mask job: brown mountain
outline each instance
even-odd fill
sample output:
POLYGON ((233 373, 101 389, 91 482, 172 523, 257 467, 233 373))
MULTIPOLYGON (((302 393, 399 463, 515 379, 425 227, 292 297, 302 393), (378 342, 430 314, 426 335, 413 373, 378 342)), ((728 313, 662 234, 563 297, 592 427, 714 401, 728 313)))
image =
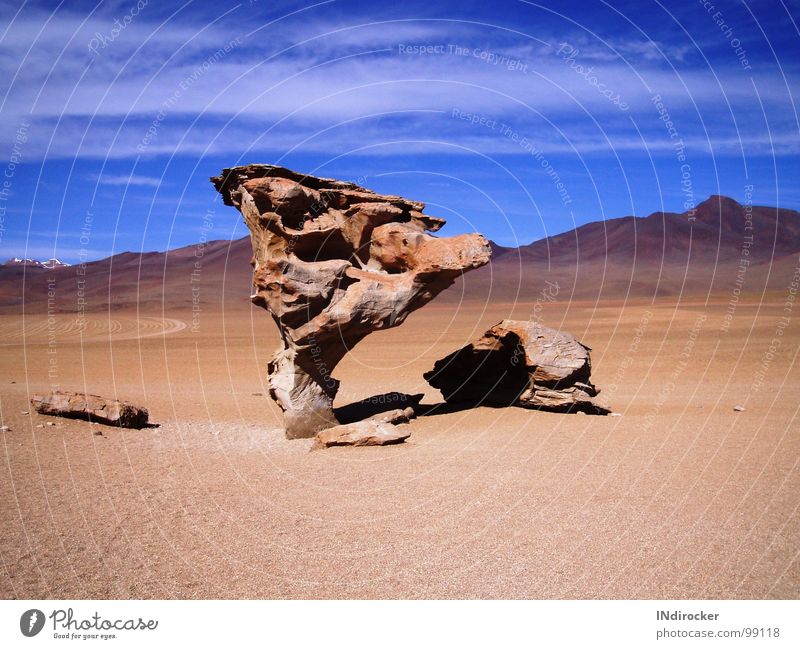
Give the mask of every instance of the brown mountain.
MULTIPOLYGON (((764 206, 746 207, 729 198, 713 195, 690 214, 657 212, 646 217, 629 216, 586 224, 570 231, 517 248, 506 248, 493 244, 493 263, 468 275, 438 298, 439 302, 540 300, 543 289, 556 299, 612 299, 684 294, 700 297, 709 293, 729 293, 738 287, 749 294, 784 289, 791 280, 800 252, 800 212, 764 206)), ((74 312, 129 308, 185 314, 193 309, 213 310, 249 307, 251 243, 248 238, 232 241, 215 241, 159 253, 124 253, 83 265, 49 268, 15 264, 0 266, 0 312, 74 312)))
POLYGON ((743 292, 760 293, 766 290, 783 290, 792 275, 800 248, 800 213, 793 210, 760 206, 747 207, 727 197, 712 196, 697 207, 693 214, 657 212, 645 217, 629 216, 590 223, 569 231, 517 248, 500 249, 495 252, 491 268, 478 270, 469 276, 471 294, 494 300, 536 299, 543 289, 552 290, 550 282, 559 284, 559 296, 585 299, 653 296, 667 294, 701 295, 731 291, 738 286, 743 292))
POLYGON ((778 257, 798 250, 800 239, 800 216, 797 211, 767 207, 753 207, 749 209, 728 197, 712 196, 697 207, 691 221, 688 213, 681 214, 658 212, 643 218, 630 216, 586 224, 572 231, 547 238, 520 248, 521 255, 530 260, 547 260, 548 255, 560 260, 578 255, 584 260, 603 258, 623 260, 636 256, 649 259, 655 258, 674 263, 684 264, 692 258, 701 258, 706 261, 716 258, 718 253, 723 258, 738 255, 747 236, 753 235, 754 240, 753 251, 762 261, 774 252, 778 257))
POLYGON ((181 310, 199 301, 204 308, 220 308, 225 301, 226 307, 239 302, 249 306, 248 294, 251 271, 249 263, 251 252, 249 238, 234 241, 212 241, 202 245, 193 245, 165 252, 123 253, 85 264, 53 269, 13 266, 0 266, 0 310, 5 313, 18 312, 22 309, 38 312, 48 309, 48 298, 51 293, 51 307, 58 312, 74 312, 80 310, 82 299, 86 311, 101 311, 110 308, 142 308, 169 311, 176 308, 181 310))

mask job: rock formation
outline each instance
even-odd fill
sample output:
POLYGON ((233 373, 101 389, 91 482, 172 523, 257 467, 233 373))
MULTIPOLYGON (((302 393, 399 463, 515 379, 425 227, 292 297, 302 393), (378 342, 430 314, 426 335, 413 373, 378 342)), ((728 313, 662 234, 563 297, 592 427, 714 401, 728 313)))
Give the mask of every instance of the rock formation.
POLYGON ((430 301, 465 271, 487 264, 491 252, 487 241, 478 233, 442 239, 426 233, 439 230, 445 221, 422 213, 425 204, 396 196, 382 195, 348 182, 303 175, 275 165, 247 165, 224 170, 220 176, 211 179, 227 205, 236 206, 250 229, 253 252, 253 302, 269 311, 280 330, 282 345, 269 364, 270 394, 283 410, 287 438, 311 437, 318 431, 338 425, 331 406, 339 384, 331 375, 336 365, 355 344, 373 331, 400 325, 409 313, 430 301))
POLYGON ((441 391, 446 401, 471 406, 478 405, 515 406, 562 411, 580 411, 595 414, 607 414, 609 410, 596 404, 593 399, 599 392, 590 381, 591 365, 590 350, 569 334, 545 327, 535 322, 504 320, 490 329, 480 338, 435 363, 434 368, 424 375, 429 384, 441 391))
POLYGON ((79 419, 110 425, 131 428, 144 428, 148 423, 149 412, 145 409, 126 402, 109 399, 95 395, 71 392, 54 391, 47 395, 34 395, 30 403, 39 414, 79 419))

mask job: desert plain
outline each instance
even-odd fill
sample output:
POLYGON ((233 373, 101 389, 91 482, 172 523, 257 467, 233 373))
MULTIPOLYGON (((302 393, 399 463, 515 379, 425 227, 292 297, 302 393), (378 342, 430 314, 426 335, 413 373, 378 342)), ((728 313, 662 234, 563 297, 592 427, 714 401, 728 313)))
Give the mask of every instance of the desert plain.
MULTIPOLYGON (((457 285, 397 328, 372 334, 352 350, 333 374, 341 381, 337 407, 391 392, 423 393, 429 411, 409 424, 412 434, 405 443, 388 447, 336 448, 310 452, 311 440, 285 440, 277 406, 267 397, 266 364, 278 343, 277 330, 265 312, 240 299, 192 308, 191 300, 120 305, 83 314, 9 311, 1 315, 0 400, 3 424, 0 478, 0 597, 18 598, 797 598, 800 593, 800 431, 798 419, 800 328, 781 288, 741 294, 732 308, 730 290, 684 295, 629 296, 577 299, 566 290, 550 298, 479 299, 457 285), (570 332, 593 349, 593 378, 604 401, 619 417, 552 413, 514 408, 452 408, 421 377, 439 359, 508 317, 530 319, 570 332), (56 387, 116 397, 145 405, 158 427, 130 430, 38 415, 29 406, 30 395, 56 387)), ((776 285, 792 280, 791 265, 776 285)))

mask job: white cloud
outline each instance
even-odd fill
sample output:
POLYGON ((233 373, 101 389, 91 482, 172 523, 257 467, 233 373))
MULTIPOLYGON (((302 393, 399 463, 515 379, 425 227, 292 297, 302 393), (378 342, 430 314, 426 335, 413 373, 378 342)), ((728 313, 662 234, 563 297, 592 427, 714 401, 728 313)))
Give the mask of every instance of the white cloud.
MULTIPOLYGON (((710 122, 711 148, 738 146, 730 111, 735 115, 744 142, 764 148, 768 134, 752 84, 737 70, 710 71, 699 67, 682 67, 679 75, 662 56, 677 64, 687 58, 689 46, 632 40, 609 43, 621 56, 584 34, 553 35, 540 41, 463 23, 429 21, 380 23, 351 27, 341 22, 304 19, 248 34, 245 30, 183 18, 163 26, 145 11, 95 56, 87 48, 94 33, 107 34, 126 6, 123 2, 105 14, 84 20, 65 14, 45 25, 47 14, 31 14, 15 21, 0 46, 0 94, 3 120, 12 124, 33 111, 34 123, 23 153, 28 160, 50 156, 133 157, 143 155, 257 150, 286 151, 298 145, 311 152, 336 146, 342 150, 398 138, 447 141, 465 147, 477 145, 514 150, 507 142, 445 124, 436 114, 457 108, 520 124, 552 150, 598 151, 608 148, 599 125, 618 146, 641 148, 624 114, 554 52, 559 42, 572 42, 581 50, 576 60, 628 104, 640 127, 658 143, 665 134, 649 99, 658 92, 689 138, 703 144, 701 119, 710 122), (514 72, 471 55, 457 56, 446 49, 452 43, 521 60, 528 68, 514 72), (443 54, 400 55, 399 43, 445 46, 443 54), (205 65, 218 49, 234 37, 243 39, 229 53, 205 65), (394 114, 381 129, 371 115, 394 114), (566 131, 563 138, 541 116, 566 131), (323 137, 314 135, 333 126, 323 137), (728 123, 728 133, 718 127, 728 123)), ((793 97, 779 76, 759 78, 760 101, 773 111, 790 110, 793 97)), ((780 132, 779 151, 798 149, 790 125, 780 132)), ((0 135, 0 146, 8 147, 8 133, 0 135)), ((440 145, 416 144, 422 149, 440 145)))
POLYGON ((159 178, 140 175, 115 175, 106 174, 93 178, 97 183, 102 185, 123 186, 136 186, 159 187, 163 181, 159 178))

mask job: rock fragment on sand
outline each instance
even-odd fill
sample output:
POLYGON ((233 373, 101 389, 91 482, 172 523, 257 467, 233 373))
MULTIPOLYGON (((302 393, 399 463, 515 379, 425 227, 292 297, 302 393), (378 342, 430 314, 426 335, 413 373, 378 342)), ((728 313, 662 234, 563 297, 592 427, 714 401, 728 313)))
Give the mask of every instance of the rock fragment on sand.
POLYGON ((337 364, 358 342, 372 332, 400 325, 411 312, 425 305, 466 271, 488 264, 492 251, 486 238, 476 233, 441 239, 429 234, 442 228, 445 220, 423 213, 424 203, 390 195, 383 195, 348 182, 305 175, 275 165, 255 164, 224 169, 220 176, 211 179, 226 203, 239 209, 250 231, 253 248, 253 303, 270 311, 281 332, 282 345, 268 365, 270 394, 284 412, 284 427, 287 438, 311 438, 316 432, 339 425, 332 406, 340 383, 331 376, 337 364))
POLYGON ((371 416, 365 421, 372 421, 378 423, 396 424, 407 423, 416 416, 415 409, 410 406, 403 409, 395 409, 391 410, 371 416))
POLYGON ((734 406, 733 410, 737 412, 741 412, 745 410, 745 409, 743 406, 739 405, 735 406, 734 406))
POLYGON ((12 429, 8 426, 4 425, 5 426, 0 426, 0 432, 10 432, 11 430, 12 429))
POLYGON ((370 419, 359 422, 332 427, 318 432, 315 436, 312 450, 328 448, 335 446, 380 446, 400 443, 406 440, 411 434, 409 427, 399 427, 393 424, 370 419))
POLYGON ((410 436, 411 432, 407 427, 398 428, 397 424, 406 424, 417 415, 414 407, 410 406, 378 413, 366 419, 351 423, 343 424, 320 431, 315 436, 312 450, 316 450, 336 446, 374 446, 396 444, 403 442, 410 436))
MULTIPOLYGON (((116 426, 139 429, 147 426, 149 414, 147 410, 124 401, 107 399, 101 396, 70 392, 54 391, 47 395, 35 395, 31 400, 31 405, 39 414, 79 419, 116 426)), ((48 425, 56 425, 52 421, 48 425)))
POLYGON ((569 334, 546 327, 534 322, 504 320, 490 329, 480 338, 435 363, 434 368, 424 375, 429 384, 441 391, 446 401, 468 405, 516 406, 557 411, 580 411, 592 414, 608 414, 610 410, 595 403, 594 398, 600 391, 590 381, 591 368, 590 349, 569 334))

